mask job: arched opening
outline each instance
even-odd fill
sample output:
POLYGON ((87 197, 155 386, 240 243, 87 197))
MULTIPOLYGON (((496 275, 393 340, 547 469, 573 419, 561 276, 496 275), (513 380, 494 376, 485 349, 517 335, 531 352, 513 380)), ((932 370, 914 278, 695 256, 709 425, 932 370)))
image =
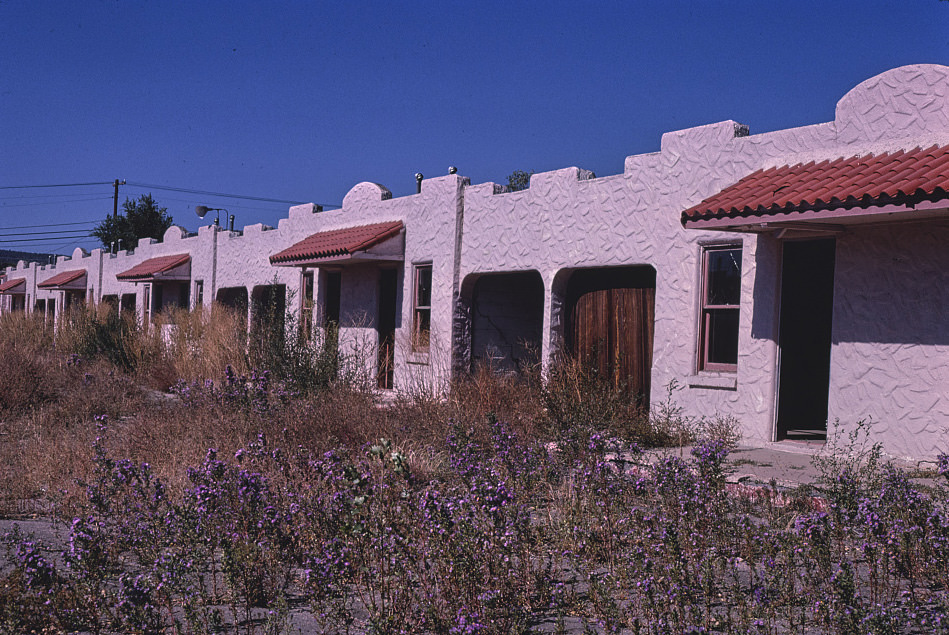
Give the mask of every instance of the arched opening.
POLYGON ((536 270, 509 273, 475 274, 466 281, 471 293, 469 302, 470 310, 470 370, 482 364, 497 370, 522 373, 536 366, 540 359, 543 329, 544 287, 542 278, 536 270))

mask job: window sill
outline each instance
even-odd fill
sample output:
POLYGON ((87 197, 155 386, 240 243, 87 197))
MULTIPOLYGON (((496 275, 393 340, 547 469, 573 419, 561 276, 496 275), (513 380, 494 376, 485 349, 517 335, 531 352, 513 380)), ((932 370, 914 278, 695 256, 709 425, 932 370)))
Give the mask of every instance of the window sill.
POLYGON ((407 354, 406 363, 418 365, 429 365, 430 361, 430 353, 427 351, 412 351, 407 354))
POLYGON ((726 390, 737 390, 737 375, 734 373, 701 373, 687 377, 687 385, 691 388, 704 388, 726 390))

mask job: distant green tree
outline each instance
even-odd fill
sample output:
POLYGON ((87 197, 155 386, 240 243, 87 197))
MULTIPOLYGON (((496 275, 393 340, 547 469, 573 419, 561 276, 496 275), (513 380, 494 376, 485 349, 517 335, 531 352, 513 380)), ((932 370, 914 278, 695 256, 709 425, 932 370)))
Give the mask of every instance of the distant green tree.
POLYGON ((535 173, 532 169, 529 173, 521 170, 516 170, 509 175, 508 176, 508 187, 510 191, 521 191, 529 188, 530 182, 530 177, 535 173))
POLYGON ((109 249, 114 242, 117 246, 120 239, 122 248, 133 249, 140 238, 150 238, 161 239, 166 231, 173 223, 172 217, 167 214, 167 208, 158 206, 150 194, 144 194, 134 201, 127 198, 123 204, 122 212, 116 216, 109 216, 94 228, 92 235, 98 238, 105 249, 109 249))

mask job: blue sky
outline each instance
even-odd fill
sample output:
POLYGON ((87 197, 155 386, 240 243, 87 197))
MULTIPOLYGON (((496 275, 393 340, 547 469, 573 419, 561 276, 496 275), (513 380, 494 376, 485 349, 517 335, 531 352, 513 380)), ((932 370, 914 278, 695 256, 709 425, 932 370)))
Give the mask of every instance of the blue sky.
MULTIPOLYGON (((650 2, 229 2, 0 0, 0 248, 69 253, 75 246, 95 247, 95 239, 49 239, 34 233, 58 228, 11 228, 64 223, 78 230, 110 214, 112 185, 18 189, 14 186, 126 181, 147 185, 338 205, 349 188, 361 181, 379 181, 399 196, 414 192, 414 174, 444 175, 452 164, 473 182, 502 181, 515 169, 542 171, 576 165, 602 176, 621 172, 625 156, 658 150, 661 133, 730 118, 749 125, 753 133, 832 120, 837 100, 858 83, 889 68, 914 63, 949 63, 949 3, 937 0, 650 2)), ((185 228, 196 230, 195 204, 229 208, 239 226, 259 222, 275 225, 289 205, 125 185, 120 188, 120 200, 150 192, 185 228)))

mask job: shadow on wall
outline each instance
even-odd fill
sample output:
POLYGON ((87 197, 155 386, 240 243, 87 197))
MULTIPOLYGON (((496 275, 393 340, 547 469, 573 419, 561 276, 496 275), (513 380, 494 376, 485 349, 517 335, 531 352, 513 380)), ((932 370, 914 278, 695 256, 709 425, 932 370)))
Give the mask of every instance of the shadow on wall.
MULTIPOLYGON (((836 260, 834 270, 832 344, 859 343, 949 345, 949 242, 949 225, 942 222, 855 228, 850 228, 836 238, 836 260)), ((781 243, 772 237, 763 235, 758 238, 755 258, 756 268, 753 297, 752 337, 776 341, 779 325, 776 310, 780 308, 781 243)))
POLYGON ((847 232, 838 238, 832 339, 834 343, 853 342, 937 345, 949 345, 949 225, 942 223, 927 223, 904 226, 892 226, 860 229, 847 232))

